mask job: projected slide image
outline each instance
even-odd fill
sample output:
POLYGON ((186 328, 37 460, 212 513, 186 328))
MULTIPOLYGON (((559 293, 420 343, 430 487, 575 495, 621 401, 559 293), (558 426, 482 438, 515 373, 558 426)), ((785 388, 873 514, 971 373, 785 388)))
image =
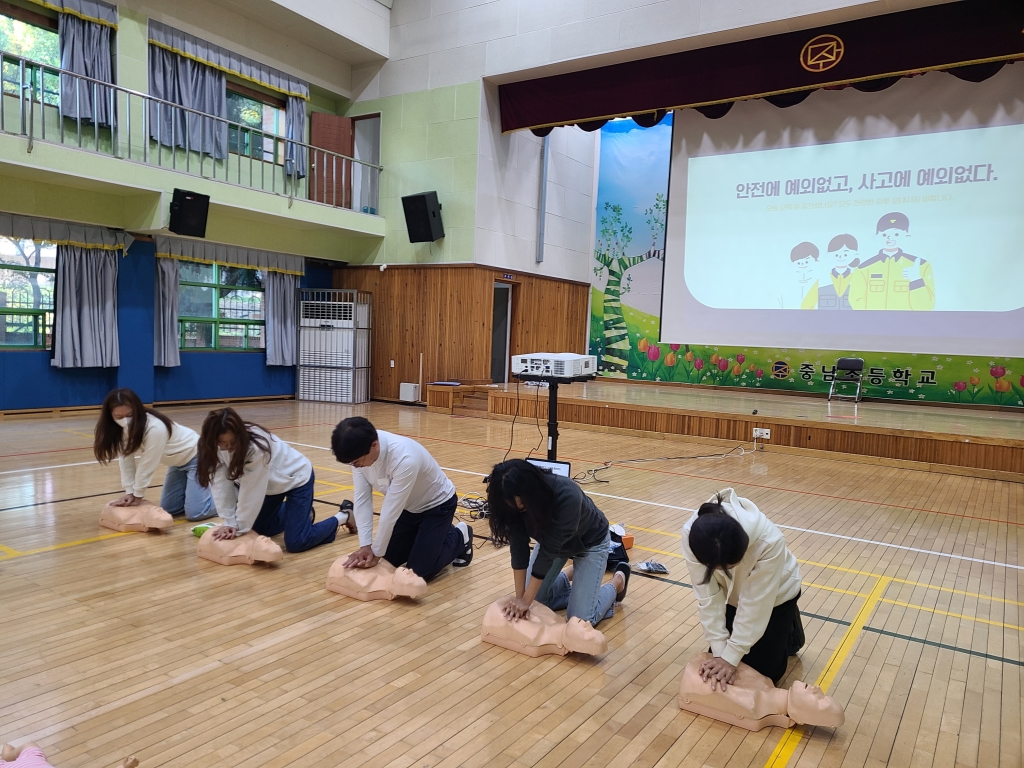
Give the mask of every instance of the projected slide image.
POLYGON ((1024 307, 1024 152, 1024 126, 1014 125, 778 149, 692 157, 688 159, 685 237, 685 282, 694 299, 712 309, 841 311, 852 314, 875 311, 1008 312, 1024 307))

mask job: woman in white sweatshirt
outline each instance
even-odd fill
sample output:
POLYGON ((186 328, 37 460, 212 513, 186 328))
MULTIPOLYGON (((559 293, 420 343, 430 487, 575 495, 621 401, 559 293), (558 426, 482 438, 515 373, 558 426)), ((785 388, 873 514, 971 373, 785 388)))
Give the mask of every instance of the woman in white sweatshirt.
POLYGON ((307 458, 264 428, 244 420, 230 407, 211 412, 204 421, 199 442, 198 480, 203 486, 210 487, 220 515, 224 522, 213 534, 216 539, 232 539, 251 530, 268 537, 284 532, 285 548, 290 552, 300 552, 334 541, 339 525, 349 523, 349 513, 345 511, 314 524, 313 499, 314 477, 312 465, 307 458))
POLYGON ((118 459, 125 496, 112 503, 116 506, 136 506, 143 500, 157 468, 162 463, 167 466, 159 506, 172 515, 184 514, 189 521, 200 521, 217 515, 211 492, 198 484, 196 475, 198 435, 192 430, 174 422, 158 411, 145 407, 136 393, 126 387, 111 391, 104 400, 94 434, 94 454, 102 465, 118 459))
POLYGON ((703 504, 684 527, 682 538, 683 554, 693 582, 700 620, 713 657, 702 666, 702 676, 723 688, 733 681, 737 664, 742 661, 778 684, 786 672, 788 657, 795 654, 804 644, 804 635, 797 603, 802 588, 798 562, 787 546, 781 531, 751 502, 727 488, 703 504))

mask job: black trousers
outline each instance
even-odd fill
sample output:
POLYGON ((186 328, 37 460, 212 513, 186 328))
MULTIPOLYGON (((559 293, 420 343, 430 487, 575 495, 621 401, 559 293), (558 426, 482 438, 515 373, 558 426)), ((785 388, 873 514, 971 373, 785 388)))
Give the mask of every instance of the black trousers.
POLYGON ((407 510, 403 511, 395 525, 384 558, 395 567, 405 565, 426 581, 430 581, 466 548, 462 533, 452 525, 457 503, 457 495, 453 495, 449 500, 436 507, 421 513, 413 513, 407 510))
MULTIPOLYGON (((803 646, 805 641, 801 618, 797 604, 800 595, 773 608, 768 624, 762 637, 753 645, 748 653, 741 661, 772 680, 776 686, 785 674, 789 656, 796 654, 803 646)), ((736 613, 736 607, 726 605, 726 628, 731 634, 736 613)))

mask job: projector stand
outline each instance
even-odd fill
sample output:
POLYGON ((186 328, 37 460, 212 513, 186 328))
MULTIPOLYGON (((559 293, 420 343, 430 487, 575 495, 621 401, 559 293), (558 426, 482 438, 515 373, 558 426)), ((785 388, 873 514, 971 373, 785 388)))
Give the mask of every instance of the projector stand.
POLYGON ((547 461, 557 461, 557 450, 558 430, 557 407, 558 385, 595 380, 595 375, 575 377, 555 377, 533 374, 520 373, 512 375, 521 381, 530 381, 547 383, 549 387, 548 408, 548 438, 547 461))

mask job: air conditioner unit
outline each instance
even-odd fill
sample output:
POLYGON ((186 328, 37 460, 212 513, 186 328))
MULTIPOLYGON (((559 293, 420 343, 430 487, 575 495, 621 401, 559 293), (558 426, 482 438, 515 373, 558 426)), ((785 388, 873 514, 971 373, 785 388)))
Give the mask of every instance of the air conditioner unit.
POLYGON ((512 373, 554 378, 573 378, 596 375, 597 367, 597 356, 568 353, 532 353, 512 356, 512 373))
POLYGON ((300 325, 304 327, 335 328, 355 328, 355 304, 347 302, 306 301, 301 303, 300 320, 300 325))

